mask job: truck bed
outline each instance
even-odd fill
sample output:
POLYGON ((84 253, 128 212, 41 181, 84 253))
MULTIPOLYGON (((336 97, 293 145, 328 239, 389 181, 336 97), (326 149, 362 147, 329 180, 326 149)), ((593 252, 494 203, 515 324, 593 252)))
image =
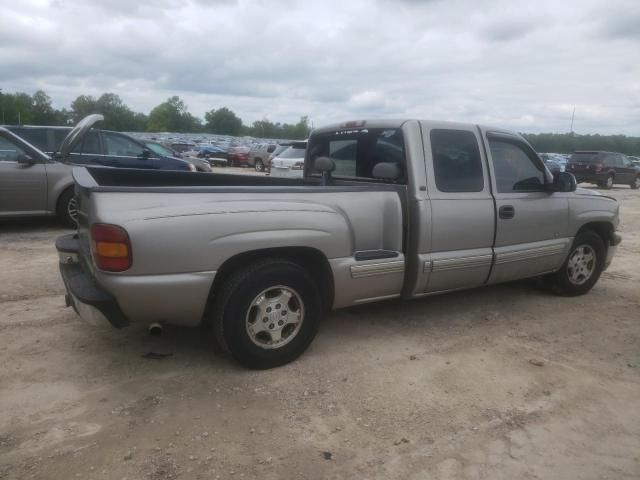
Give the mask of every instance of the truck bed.
POLYGON ((87 187, 207 187, 230 186, 299 186, 319 183, 301 178, 278 178, 258 175, 204 173, 173 171, 129 169, 123 169, 99 167, 74 168, 74 176, 81 185, 87 187), (89 173, 88 177, 85 172, 89 173))

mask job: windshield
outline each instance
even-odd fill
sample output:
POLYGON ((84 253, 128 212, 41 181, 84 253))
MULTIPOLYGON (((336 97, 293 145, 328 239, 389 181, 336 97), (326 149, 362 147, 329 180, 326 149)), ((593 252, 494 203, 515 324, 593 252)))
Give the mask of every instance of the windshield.
POLYGON ((570 159, 570 162, 593 163, 598 163, 602 161, 602 160, 598 152, 581 152, 579 153, 573 153, 570 159))
POLYGON ((295 158, 304 159, 306 151, 306 148, 301 148, 289 147, 277 156, 279 157, 277 158, 295 158))

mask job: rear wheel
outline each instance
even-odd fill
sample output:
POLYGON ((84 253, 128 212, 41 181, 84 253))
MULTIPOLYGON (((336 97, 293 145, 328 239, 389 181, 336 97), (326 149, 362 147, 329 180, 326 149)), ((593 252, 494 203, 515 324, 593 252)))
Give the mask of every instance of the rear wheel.
POLYGON ((631 189, 639 189, 640 187, 640 176, 636 176, 635 178, 630 184, 631 189))
POLYGON ((69 188, 60 195, 57 203, 57 207, 56 211, 58 218, 63 225, 70 228, 77 228, 78 205, 73 188, 69 188))
POLYGON ((227 281, 217 298, 212 321, 216 341, 223 350, 228 350, 238 362, 250 368, 259 369, 268 369, 291 362, 303 353, 316 335, 323 310, 317 286, 306 270, 296 263, 286 260, 271 259, 259 262, 238 272, 227 281))
POLYGON ((592 231, 587 230, 577 235, 574 240, 570 252, 561 269, 547 278, 553 291, 559 295, 570 296, 576 296, 586 294, 595 284, 603 271, 606 253, 605 243, 599 235, 592 231))
POLYGON ((262 161, 258 159, 258 160, 255 161, 255 170, 258 172, 263 172, 264 170, 264 166, 262 161))

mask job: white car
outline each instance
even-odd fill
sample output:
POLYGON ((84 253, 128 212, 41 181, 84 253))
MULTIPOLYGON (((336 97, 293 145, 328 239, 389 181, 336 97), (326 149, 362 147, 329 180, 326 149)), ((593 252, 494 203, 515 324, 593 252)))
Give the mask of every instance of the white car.
POLYGON ((273 158, 271 162, 271 176, 276 177, 302 177, 303 175, 305 153, 306 153, 307 141, 303 142, 295 142, 290 146, 273 158))

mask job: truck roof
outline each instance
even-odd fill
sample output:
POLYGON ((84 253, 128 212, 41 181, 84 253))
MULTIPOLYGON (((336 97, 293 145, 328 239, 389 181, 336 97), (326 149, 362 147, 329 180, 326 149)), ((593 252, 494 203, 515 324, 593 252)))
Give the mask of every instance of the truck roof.
MULTIPOLYGON (((349 121, 331 124, 314 129, 313 134, 326 133, 338 130, 343 130, 369 128, 401 128, 404 123, 411 121, 418 122, 425 125, 439 126, 451 128, 476 128, 480 126, 472 123, 431 120, 425 120, 405 118, 406 119, 378 119, 349 121)), ((483 126, 484 129, 494 132, 512 135, 517 135, 516 133, 502 128, 495 127, 483 126)))

